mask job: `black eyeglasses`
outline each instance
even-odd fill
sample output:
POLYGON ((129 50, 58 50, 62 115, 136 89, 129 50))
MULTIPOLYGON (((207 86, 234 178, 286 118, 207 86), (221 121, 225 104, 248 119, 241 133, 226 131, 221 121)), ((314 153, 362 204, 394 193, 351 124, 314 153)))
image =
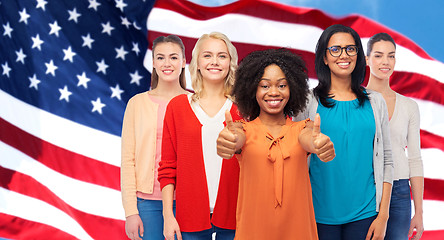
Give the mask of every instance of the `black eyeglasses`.
POLYGON ((358 51, 358 47, 355 45, 348 45, 344 47, 338 46, 332 46, 325 49, 328 49, 332 57, 337 57, 341 56, 342 53, 345 48, 345 50, 347 55, 349 56, 353 56, 357 55, 358 51))

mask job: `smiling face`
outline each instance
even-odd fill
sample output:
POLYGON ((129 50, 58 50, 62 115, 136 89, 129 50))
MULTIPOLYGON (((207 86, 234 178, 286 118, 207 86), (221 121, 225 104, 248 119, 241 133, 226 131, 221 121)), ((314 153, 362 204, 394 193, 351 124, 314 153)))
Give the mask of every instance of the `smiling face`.
POLYGON ((186 63, 184 57, 183 59, 182 51, 179 45, 169 42, 160 43, 155 47, 153 57, 153 66, 159 78, 159 81, 178 81, 183 68, 184 68, 186 63))
POLYGON ((284 109, 290 97, 290 91, 286 77, 282 70, 277 66, 277 65, 273 64, 268 66, 264 69, 264 73, 257 87, 256 95, 256 99, 260 108, 259 118, 263 118, 275 118, 280 119, 285 118, 284 109))
POLYGON ((326 50, 324 58, 324 64, 328 65, 329 69, 330 69, 332 81, 335 78, 349 78, 351 81, 351 74, 355 68, 357 59, 357 55, 353 56, 349 56, 346 52, 345 47, 352 45, 356 45, 352 35, 348 33, 339 32, 332 35, 328 43, 327 47, 336 46, 343 48, 341 55, 337 57, 333 57, 329 52, 329 50, 326 50))
POLYGON ((227 46, 223 40, 211 38, 207 38, 201 45, 197 63, 197 67, 201 74, 204 81, 224 81, 228 74, 230 65, 230 57, 227 46))
POLYGON ((370 54, 367 58, 367 63, 370 69, 371 77, 382 80, 388 80, 393 73, 396 60, 395 55, 396 49, 392 42, 382 40, 374 43, 370 54))

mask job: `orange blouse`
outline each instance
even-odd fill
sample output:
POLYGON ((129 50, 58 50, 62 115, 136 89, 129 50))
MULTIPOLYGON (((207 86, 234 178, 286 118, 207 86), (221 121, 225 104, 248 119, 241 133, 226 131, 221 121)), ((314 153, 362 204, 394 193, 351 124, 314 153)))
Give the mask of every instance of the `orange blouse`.
POLYGON ((236 240, 244 240, 303 239, 307 240, 318 239, 312 201, 312 195, 307 162, 307 153, 298 142, 298 136, 308 120, 297 122, 293 122, 288 118, 278 137, 274 138, 269 132, 266 126, 257 117, 254 121, 243 123, 246 136, 246 142, 238 156, 240 168, 239 191, 236 218, 236 240))

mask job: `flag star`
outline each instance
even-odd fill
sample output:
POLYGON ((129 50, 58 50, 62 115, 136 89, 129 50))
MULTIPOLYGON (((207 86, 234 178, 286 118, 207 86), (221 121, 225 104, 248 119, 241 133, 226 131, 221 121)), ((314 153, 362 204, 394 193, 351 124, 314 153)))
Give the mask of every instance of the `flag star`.
POLYGON ((131 79, 130 84, 135 83, 139 86, 140 84, 140 79, 144 78, 143 77, 139 75, 137 70, 136 69, 135 73, 130 73, 131 79))
POLYGON ((31 83, 30 82, 29 88, 30 88, 34 87, 37 91, 38 89, 38 85, 41 81, 37 79, 36 74, 34 74, 33 77, 29 77, 28 79, 29 79, 31 83))
POLYGON ((27 26, 28 22, 27 21, 30 16, 28 13, 27 15, 26 8, 22 8, 24 9, 20 12, 19 10, 20 18, 19 22, 24 22, 27 26))
POLYGON ((107 33, 110 37, 111 35, 111 31, 114 30, 114 27, 111 26, 109 21, 105 24, 101 23, 103 24, 101 24, 103 28, 102 33, 107 33))
POLYGON ((8 79, 10 75, 9 76, 9 72, 13 69, 9 68, 8 62, 5 62, 5 64, 2 64, 3 71, 2 75, 7 75, 8 79))
POLYGON ((96 101, 91 101, 91 102, 93 106, 92 112, 98 111, 97 112, 100 114, 102 114, 102 108, 106 106, 106 105, 102 103, 99 97, 98 97, 96 101))
POLYGON ((89 4, 88 8, 92 8, 96 11, 97 11, 97 7, 101 5, 100 3, 99 3, 95 0, 89 0, 89 4))
POLYGON ((24 64, 24 60, 27 56, 27 55, 23 53, 23 49, 22 48, 18 51, 15 51, 15 52, 17 56, 16 62, 20 62, 19 61, 23 64, 24 64))
POLYGON ((62 101, 60 100, 65 99, 66 102, 69 102, 69 96, 72 95, 72 92, 69 91, 67 87, 67 85, 65 85, 63 89, 58 88, 60 89, 58 89, 61 95, 60 96, 59 100, 62 101))
POLYGON ((76 23, 78 22, 78 18, 82 15, 78 13, 77 12, 76 8, 75 7, 72 11, 68 10, 69 16, 70 14, 68 21, 72 20, 76 23))
POLYGON ((33 42, 32 48, 38 48, 41 52, 41 46, 44 42, 45 41, 40 40, 39 34, 37 34, 36 37, 31 37, 33 42))
POLYGON ((122 13, 124 10, 124 8, 128 5, 122 1, 124 0, 115 0, 116 4, 116 8, 119 8, 121 11, 122 13))
POLYGON ((121 100, 121 95, 124 91, 120 89, 119 83, 118 85, 117 83, 115 88, 111 87, 110 88, 112 92, 111 97, 111 98, 115 97, 120 100, 121 100))
POLYGON ((36 9, 38 8, 42 8, 44 12, 45 10, 45 5, 48 3, 44 0, 37 0, 37 4, 36 9))
POLYGON ((142 28, 138 26, 136 22, 133 22, 133 26, 138 30, 141 30, 142 28))
POLYGON ((53 21, 55 22, 51 24, 50 22, 49 25, 51 29, 49 35, 54 34, 58 37, 59 36, 59 32, 62 28, 58 25, 57 21, 53 21))
POLYGON ((6 25, 3 25, 4 31, 3 36, 7 36, 5 35, 9 36, 10 39, 11 37, 11 33, 13 30, 10 26, 9 22, 7 22, 6 25))
POLYGON ((123 24, 128 30, 130 25, 131 27, 131 24, 127 18, 125 17, 121 17, 122 23, 121 21, 122 26, 123 24))
POLYGON ((55 76, 55 70, 59 68, 55 65, 54 64, 52 59, 49 63, 45 63, 45 65, 47 68, 46 72, 45 72, 46 74, 51 73, 52 76, 55 76))
POLYGON ((132 42, 133 47, 132 50, 133 51, 135 52, 137 56, 138 56, 138 55, 140 51, 138 44, 139 43, 132 42))
POLYGON ((69 60, 72 64, 73 60, 73 56, 77 55, 76 54, 76 53, 72 51, 71 47, 70 45, 67 49, 63 49, 64 55, 65 53, 63 60, 69 60))
POLYGON ((87 84, 91 79, 87 77, 85 72, 83 72, 82 75, 77 75, 77 77, 79 81, 77 85, 78 86, 82 85, 86 90, 87 88, 87 84))
POLYGON ((106 64, 103 58, 101 61, 102 62, 96 62, 96 63, 98 67, 97 72, 103 72, 106 76, 106 69, 110 66, 106 64))
POLYGON ((123 45, 118 49, 119 48, 115 48, 116 52, 117 52, 116 59, 118 58, 122 58, 120 59, 125 60, 125 55, 129 53, 125 50, 123 45))
POLYGON ((89 50, 90 49, 92 48, 92 44, 95 40, 91 38, 89 32, 87 36, 81 36, 83 40, 82 48, 84 46, 88 46, 89 50))

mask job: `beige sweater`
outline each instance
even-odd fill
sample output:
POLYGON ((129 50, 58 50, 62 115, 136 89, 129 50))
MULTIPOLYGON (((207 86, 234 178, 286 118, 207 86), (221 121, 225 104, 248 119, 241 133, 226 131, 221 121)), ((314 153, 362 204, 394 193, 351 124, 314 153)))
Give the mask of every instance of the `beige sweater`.
POLYGON ((147 92, 143 92, 132 97, 129 101, 126 108, 122 127, 121 146, 122 150, 121 155, 121 186, 122 200, 125 213, 125 217, 136 214, 138 214, 137 205, 137 200, 136 191, 149 194, 153 193, 156 150, 157 116, 158 104, 152 102, 147 92))

